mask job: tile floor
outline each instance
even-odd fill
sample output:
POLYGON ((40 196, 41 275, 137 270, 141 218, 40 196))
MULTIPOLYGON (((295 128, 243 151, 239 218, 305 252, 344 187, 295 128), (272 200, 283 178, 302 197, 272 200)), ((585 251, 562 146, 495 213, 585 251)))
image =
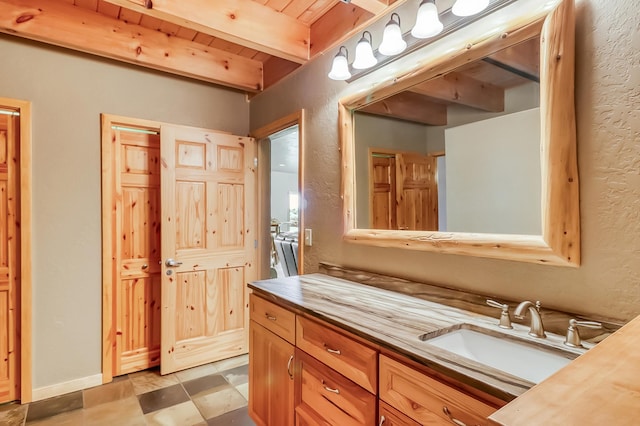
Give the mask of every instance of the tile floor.
POLYGON ((21 426, 43 426, 116 425, 120 426, 147 425, 187 426, 192 425, 231 426, 255 426, 247 413, 248 387, 248 357, 245 355, 160 377, 158 368, 115 378, 112 383, 24 405, 13 404, 0 405, 0 425, 21 426))

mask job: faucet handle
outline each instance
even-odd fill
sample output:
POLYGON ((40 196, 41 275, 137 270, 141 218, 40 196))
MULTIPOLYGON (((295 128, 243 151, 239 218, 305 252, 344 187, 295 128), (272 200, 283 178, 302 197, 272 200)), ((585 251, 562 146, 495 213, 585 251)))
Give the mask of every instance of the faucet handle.
POLYGON ((583 347, 579 333, 578 328, 579 327, 598 329, 602 328, 602 324, 598 322, 592 321, 579 321, 575 319, 570 319, 566 337, 564 344, 571 347, 583 347))
POLYGON ((509 313, 509 305, 500 303, 491 299, 487 299, 486 302, 489 306, 500 309, 502 309, 499 324, 499 328, 512 329, 513 327, 511 323, 511 319, 509 313))

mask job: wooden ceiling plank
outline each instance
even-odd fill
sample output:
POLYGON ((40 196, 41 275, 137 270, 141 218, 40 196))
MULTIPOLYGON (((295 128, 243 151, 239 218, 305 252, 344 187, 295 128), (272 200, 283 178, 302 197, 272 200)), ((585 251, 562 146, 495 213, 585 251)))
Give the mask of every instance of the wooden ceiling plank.
POLYGON ((75 0, 75 5, 89 10, 96 11, 98 10, 98 0, 75 0))
POLYGON ((121 20, 125 22, 130 24, 139 25, 141 21, 143 15, 139 13, 123 7, 121 7, 119 18, 121 20))
POLYGON ((224 52, 184 40, 141 27, 110 18, 99 13, 86 10, 61 2, 43 2, 39 0, 0 0, 0 32, 36 40, 90 53, 184 76, 253 92, 261 91, 262 87, 262 64, 257 61, 224 52))
POLYGON ((264 87, 265 89, 271 86, 298 68, 301 65, 278 57, 273 56, 268 60, 264 62, 264 87))
POLYGON ((383 13, 386 9, 388 5, 386 0, 351 0, 350 3, 363 9, 375 15, 383 13))
POLYGON ((140 21, 139 25, 145 28, 150 29, 156 31, 161 31, 161 28, 163 21, 157 18, 147 15, 142 15, 141 21, 140 21))
POLYGON ((103 0, 99 0, 98 3, 98 7, 97 11, 107 16, 111 17, 115 19, 118 19, 120 12, 120 7, 116 5, 110 4, 103 0))
POLYGON ((417 93, 409 92, 403 92, 369 105, 357 111, 362 112, 429 125, 440 126, 447 124, 447 109, 446 105, 429 101, 426 97, 417 93))
POLYGON ((215 38, 214 37, 204 33, 198 32, 192 41, 202 44, 209 46, 215 38))
POLYGON ((298 18, 299 20, 309 25, 311 25, 331 10, 335 6, 340 3, 340 0, 315 0, 298 18))
POLYGON ((476 80, 464 74, 456 72, 451 72, 442 77, 424 82, 412 87, 410 91, 422 94, 441 101, 460 104, 490 112, 499 112, 504 111, 504 90, 498 86, 476 80))
MULTIPOLYGON (((297 0, 292 2, 286 7, 281 11, 284 13, 294 18, 299 19, 309 8, 311 6, 315 3, 315 0, 297 0)), ((310 23, 301 19, 300 20, 304 22, 308 25, 310 25, 310 23)))
POLYGON ((176 36, 183 39, 193 41, 195 41, 196 36, 199 34, 197 31, 193 30, 183 27, 179 27, 178 31, 176 32, 176 36))
POLYGON ((188 2, 171 0, 153 0, 151 10, 145 7, 146 0, 105 0, 111 3, 182 26, 258 50, 299 63, 305 63, 309 58, 309 27, 295 19, 252 0, 192 0, 188 2))
POLYGON ((311 49, 311 57, 315 57, 329 47, 342 40, 350 33, 354 33, 373 17, 371 13, 356 6, 339 2, 331 10, 326 13, 311 26, 311 38, 312 42, 311 49))
POLYGON ((488 57, 494 60, 509 67, 539 79, 540 75, 540 38, 538 37, 524 42, 497 52, 488 57))

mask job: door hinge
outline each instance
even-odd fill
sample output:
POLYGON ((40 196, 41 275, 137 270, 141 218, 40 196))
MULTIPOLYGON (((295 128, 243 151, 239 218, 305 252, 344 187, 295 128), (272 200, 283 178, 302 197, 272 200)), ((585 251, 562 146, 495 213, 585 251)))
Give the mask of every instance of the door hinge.
POLYGON ((258 158, 256 157, 254 157, 254 167, 257 167, 258 165, 258 158))
POLYGON ((258 247, 258 241, 256 238, 254 241, 254 248, 257 249, 258 247))

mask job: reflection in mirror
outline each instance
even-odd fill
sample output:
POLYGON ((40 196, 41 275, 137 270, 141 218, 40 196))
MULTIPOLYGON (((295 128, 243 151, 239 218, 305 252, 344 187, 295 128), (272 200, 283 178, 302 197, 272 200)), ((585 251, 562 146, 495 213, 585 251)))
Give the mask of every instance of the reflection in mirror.
POLYGON ((574 92, 575 0, 520 0, 403 58, 392 68, 379 70, 354 84, 351 94, 338 102, 342 159, 342 184, 344 239, 349 242, 384 247, 421 250, 576 267, 580 264, 579 184, 576 150, 574 92), (529 145, 524 141, 538 132, 538 143, 529 145), (487 75, 483 72, 487 67, 495 69, 487 75), (420 141, 417 147, 410 143, 415 139, 420 141), (489 139, 478 137, 491 132, 489 139))
POLYGON ((357 110, 354 116, 354 128, 357 182, 357 228, 541 235, 541 208, 539 50, 541 38, 537 36, 460 67, 441 76, 418 84, 390 97, 357 110))

